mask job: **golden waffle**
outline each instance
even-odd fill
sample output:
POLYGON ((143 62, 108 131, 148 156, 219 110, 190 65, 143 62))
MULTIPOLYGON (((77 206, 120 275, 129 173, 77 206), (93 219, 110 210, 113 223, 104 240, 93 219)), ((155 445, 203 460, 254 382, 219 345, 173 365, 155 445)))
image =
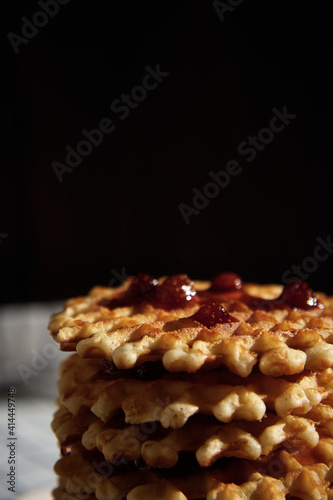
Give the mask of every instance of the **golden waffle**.
MULTIPOLYGON (((263 422, 259 423, 240 422, 226 425, 220 424, 214 419, 200 416, 191 420, 183 429, 165 431, 153 422, 142 426, 127 426, 122 429, 116 428, 101 428, 96 424, 92 424, 90 431, 91 440, 90 450, 95 438, 95 444, 102 453, 107 461, 114 463, 121 459, 132 461, 142 458, 149 466, 167 468, 173 467, 178 461, 178 454, 183 451, 194 452, 200 467, 208 467, 221 457, 235 457, 256 460, 263 455, 267 455, 286 442, 295 446, 305 446, 310 449, 318 445, 319 437, 314 421, 305 418, 290 416, 281 419, 270 413, 263 422)), ((322 423, 321 432, 325 431, 328 436, 330 431, 322 423)))
POLYGON ((178 428, 185 424, 189 417, 197 413, 212 414, 221 422, 228 422, 232 420, 261 420, 265 413, 267 407, 276 411, 277 415, 284 416, 291 414, 304 414, 324 399, 331 400, 333 387, 333 372, 329 371, 318 374, 313 373, 297 377, 295 382, 256 375, 246 379, 247 383, 243 386, 233 386, 198 383, 184 389, 177 381, 169 382, 161 380, 153 383, 140 392, 125 399, 122 406, 125 414, 126 422, 136 424, 159 419, 164 427, 178 428), (175 390, 171 393, 168 386, 174 384, 176 388, 178 383, 179 393, 178 398, 175 390))
POLYGON ((84 384, 94 379, 103 368, 103 360, 99 359, 95 359, 85 360, 76 355, 71 355, 60 364, 60 377, 58 381, 58 390, 60 395, 81 384, 84 384))
POLYGON ((55 434, 59 442, 62 446, 66 446, 74 442, 78 441, 81 437, 83 433, 91 424, 97 420, 97 417, 90 412, 85 413, 80 415, 80 417, 74 417, 65 407, 61 407, 55 412, 51 427, 55 434))
POLYGON ((185 274, 157 279, 143 274, 114 289, 95 287, 88 295, 67 301, 63 312, 52 316, 49 329, 64 351, 77 351, 61 365, 58 387, 60 408, 55 412, 52 427, 61 446, 62 457, 54 467, 60 482, 53 495, 64 500, 83 498, 102 500, 244 500, 275 499, 333 500, 333 298, 320 294, 316 297, 304 282, 296 282, 285 286, 242 284, 236 275, 220 275, 211 282, 191 282, 185 274))
POLYGON ((80 445, 73 445, 71 453, 58 461, 55 467, 56 472, 60 475, 60 487, 71 495, 95 495, 98 500, 121 499, 138 500, 144 498, 145 500, 170 499, 191 499, 212 498, 217 500, 259 498, 276 499, 294 496, 306 500, 321 500, 326 498, 333 479, 333 438, 321 437, 317 445, 311 450, 307 447, 295 447, 290 443, 286 449, 276 451, 256 461, 241 459, 225 459, 208 468, 200 468, 192 464, 186 457, 180 461, 179 466, 171 469, 150 469, 118 473, 108 462, 102 462, 96 453, 84 452, 80 445))
MULTIPOLYGON (((254 420, 261 420, 267 409, 274 410, 280 416, 291 414, 305 414, 322 401, 331 402, 333 391, 333 373, 331 368, 317 373, 306 372, 298 376, 285 379, 253 374, 245 379, 231 375, 224 371, 200 372, 193 374, 185 374, 181 377, 176 374, 168 374, 155 381, 146 381, 129 378, 109 380, 105 379, 102 374, 91 371, 91 377, 60 394, 63 405, 75 415, 85 408, 90 410, 105 423, 120 411, 124 411, 126 422, 136 424, 158 420, 165 427, 178 428, 185 424, 189 417, 197 413, 213 415, 221 422, 228 422, 235 419, 254 420), (219 384, 219 380, 229 383, 219 384)), ((72 371, 62 373, 59 386, 65 388, 71 384, 66 382, 68 374, 76 376, 74 368, 81 370, 82 361, 86 363, 88 373, 90 364, 97 360, 83 360, 77 355, 72 355, 72 371)))
POLYGON ((56 474, 60 476, 62 484, 65 488, 67 493, 74 494, 87 494, 89 495, 94 494, 97 486, 101 481, 103 477, 97 473, 93 465, 94 461, 95 455, 88 457, 85 453, 83 446, 79 443, 72 444, 70 453, 64 456, 56 462, 54 469, 56 474))
POLYGON ((63 487, 59 487, 52 491, 53 495, 53 498, 56 500, 96 500, 96 496, 93 494, 79 494, 77 495, 66 492, 65 488, 63 487))
POLYGON ((332 448, 332 440, 322 439, 307 460, 309 463, 304 464, 304 457, 297 459, 297 453, 293 455, 287 451, 282 451, 265 459, 261 464, 241 460, 233 463, 230 467, 225 465, 217 466, 206 469, 199 469, 184 475, 170 474, 164 478, 162 472, 153 471, 127 474, 103 480, 96 489, 96 497, 100 500, 107 500, 111 498, 115 500, 126 498, 130 500, 183 499, 195 499, 204 498, 218 500, 245 500, 253 498, 275 500, 289 498, 293 496, 306 500, 321 500, 327 498, 327 493, 333 478, 332 463, 333 459, 332 448), (238 479, 238 484, 231 482, 225 482, 225 475, 238 479), (315 459, 319 463, 312 463, 315 459))
POLYGON ((62 403, 72 414, 76 415, 84 408, 90 409, 94 413, 105 421, 109 420, 112 416, 121 410, 123 401, 134 393, 138 392, 146 386, 146 383, 142 381, 121 379, 116 381, 108 382, 101 380, 94 383, 80 386, 64 394, 62 398, 62 403))
MULTIPOLYGON (((333 356, 332 335, 333 319, 330 299, 321 293, 320 297, 326 308, 314 307, 308 310, 285 307, 270 311, 254 310, 240 297, 219 295, 222 304, 235 321, 216 325, 212 329, 191 318, 199 309, 201 304, 167 310, 146 302, 110 308, 100 304, 118 296, 129 288, 131 279, 122 286, 114 289, 103 287, 94 287, 87 297, 81 297, 67 301, 63 312, 52 316, 49 327, 53 336, 64 350, 77 350, 81 357, 100 357, 113 360, 118 368, 129 369, 145 361, 161 359, 165 368, 170 372, 184 371, 192 374, 207 364, 223 365, 232 372, 244 377, 249 375, 256 364, 264 375, 279 376, 301 373, 304 369, 315 370, 333 367, 333 356)), ((247 285, 242 288, 247 297, 254 293, 258 299, 264 300, 279 296, 282 288, 277 285, 247 285)), ((209 286, 208 282, 194 282, 195 287, 198 291, 209 286)))

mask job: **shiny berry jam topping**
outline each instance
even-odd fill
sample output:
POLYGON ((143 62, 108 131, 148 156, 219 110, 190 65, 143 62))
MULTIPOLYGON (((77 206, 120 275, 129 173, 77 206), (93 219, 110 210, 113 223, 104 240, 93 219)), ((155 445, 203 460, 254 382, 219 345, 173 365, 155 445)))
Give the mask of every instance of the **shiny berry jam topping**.
POLYGON ((228 314, 222 305, 214 302, 202 306, 195 314, 193 314, 190 318, 200 323, 208 328, 210 328, 218 324, 222 324, 236 322, 239 320, 228 314))
POLYGON ((158 283, 156 279, 152 276, 148 274, 141 273, 133 278, 127 290, 122 292, 121 294, 111 299, 104 299, 99 302, 100 305, 110 308, 123 307, 136 304, 142 301, 149 301, 154 295, 154 290, 158 283))
POLYGON ((161 303, 169 307, 182 307, 188 305, 196 296, 196 291, 194 288, 194 284, 186 274, 179 274, 168 277, 161 285, 156 286, 155 292, 156 300, 161 303))
POLYGON ((260 309, 269 312, 278 309, 283 309, 287 307, 303 309, 310 309, 314 307, 324 308, 323 304, 315 296, 313 290, 304 281, 298 280, 285 285, 285 286, 279 297, 275 299, 264 299, 257 297, 244 294, 242 299, 247 305, 253 309, 260 309))
POLYGON ((146 295, 152 292, 158 283, 156 279, 152 275, 140 273, 132 279, 131 284, 125 294, 129 297, 137 297, 146 295))
POLYGON ((145 303, 168 309, 171 308, 184 307, 196 300, 196 292, 193 281, 185 274, 174 275, 169 277, 159 285, 157 280, 153 276, 146 274, 139 274, 133 278, 127 290, 122 292, 117 296, 111 299, 104 299, 99 302, 100 305, 110 308, 123 307, 145 303))
POLYGON ((315 296, 313 291, 308 284, 301 280, 297 280, 290 283, 285 286, 280 296, 277 300, 280 302, 285 304, 292 308, 309 309, 313 307, 323 307, 319 300, 315 296))
POLYGON ((223 273, 218 275, 212 280, 212 284, 210 290, 214 292, 227 292, 236 291, 242 289, 243 284, 242 280, 240 276, 234 273, 223 273))

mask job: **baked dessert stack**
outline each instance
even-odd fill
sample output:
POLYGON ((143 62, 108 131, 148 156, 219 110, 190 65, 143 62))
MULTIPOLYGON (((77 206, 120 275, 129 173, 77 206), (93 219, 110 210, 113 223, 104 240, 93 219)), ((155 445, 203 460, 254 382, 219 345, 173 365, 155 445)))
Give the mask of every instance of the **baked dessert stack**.
POLYGON ((59 408, 55 414, 52 427, 60 443, 62 458, 54 465, 60 484, 54 492, 54 498, 64 500, 83 498, 103 500, 162 500, 301 499, 308 500, 333 499, 333 308, 333 299, 321 293, 315 295, 305 282, 295 281, 285 286, 246 284, 236 275, 224 272, 211 282, 191 281, 187 275, 175 275, 157 280, 148 275, 138 275, 117 288, 95 287, 88 295, 67 301, 63 311, 52 316, 49 327, 53 337, 64 351, 75 352, 61 364, 59 384, 59 408))

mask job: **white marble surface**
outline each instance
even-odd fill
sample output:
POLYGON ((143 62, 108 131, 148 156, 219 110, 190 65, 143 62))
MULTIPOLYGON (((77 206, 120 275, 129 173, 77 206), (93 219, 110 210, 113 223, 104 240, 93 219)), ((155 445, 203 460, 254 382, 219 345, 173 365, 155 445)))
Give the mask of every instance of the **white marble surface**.
POLYGON ((8 435, 7 420, 7 401, 2 401, 0 408, 0 454, 1 458, 0 465, 0 500, 10 500, 30 493, 36 495, 35 491, 42 488, 47 491, 51 491, 55 487, 56 483, 53 467, 59 455, 56 439, 51 430, 50 425, 55 408, 54 401, 36 398, 28 398, 20 399, 18 394, 16 410, 16 435, 17 439, 16 454, 16 493, 14 494, 8 491, 6 481, 6 475, 8 471, 8 456, 7 439, 8 435))
POLYGON ((0 307, 0 340, 2 348, 0 352, 0 491, 0 500, 23 499, 51 499, 50 491, 56 486, 56 479, 53 470, 54 465, 59 456, 59 452, 56 440, 50 427, 55 406, 54 402, 57 395, 58 364, 68 355, 59 351, 58 346, 50 337, 47 326, 51 313, 60 311, 63 302, 52 303, 14 304, 0 307), (7 391, 10 386, 15 386, 17 392, 15 397, 16 403, 16 490, 15 495, 7 490, 6 475, 9 471, 8 458, 8 410, 7 391))
MULTIPOLYGON (((1 344, 0 357, 0 378, 1 386, 22 384, 26 386, 31 386, 33 392, 47 390, 45 373, 54 375, 56 367, 61 356, 57 345, 50 336, 47 327, 51 314, 62 309, 63 302, 47 302, 45 303, 10 304, 0 306, 0 340, 1 344)), ((44 391, 45 397, 49 394, 44 391)))
POLYGON ((39 489, 25 495, 21 496, 18 497, 17 500, 52 500, 52 496, 50 492, 49 488, 42 488, 44 489, 39 489))

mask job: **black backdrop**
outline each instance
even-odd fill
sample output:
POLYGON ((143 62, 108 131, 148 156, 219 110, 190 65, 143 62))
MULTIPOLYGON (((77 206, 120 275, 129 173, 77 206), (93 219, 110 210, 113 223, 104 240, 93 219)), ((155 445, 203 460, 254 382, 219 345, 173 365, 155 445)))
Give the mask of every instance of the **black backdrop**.
POLYGON ((298 265, 312 287, 333 293, 333 257, 319 261, 313 257, 319 241, 330 241, 332 226, 330 190, 331 151, 329 126, 332 119, 329 109, 332 83, 329 73, 331 62, 330 15, 324 3, 304 0, 259 2, 230 0, 217 8, 211 1, 184 0, 176 3, 144 2, 82 2, 72 0, 58 7, 59 12, 49 18, 37 14, 43 8, 35 1, 2 2, 3 37, 2 78, 2 161, 0 244, 1 302, 54 299, 85 293, 93 284, 117 283, 122 276, 144 271, 157 275, 185 272, 194 278, 209 278, 225 269, 239 272, 247 281, 280 282, 293 265, 298 265), (115 128, 70 172, 64 173, 60 183, 51 164, 56 161, 65 165, 66 145, 74 148, 85 138, 81 131, 95 129, 103 118, 111 119, 115 128), (215 197, 209 173, 223 171, 230 160, 237 161, 241 170, 215 197), (141 100, 125 119, 109 108, 115 100, 133 92, 141 100), (238 145, 259 133, 267 143, 250 163, 249 156, 239 152, 238 145), (280 132, 260 131, 269 126, 276 109, 297 116, 280 132), (185 221, 178 205, 193 206, 194 189, 212 196, 185 221), (165 75, 155 90, 136 89, 148 72, 157 69, 165 75), (46 26, 25 28, 23 17, 46 26), (30 37, 23 41, 8 33, 22 36, 22 28, 30 37))

